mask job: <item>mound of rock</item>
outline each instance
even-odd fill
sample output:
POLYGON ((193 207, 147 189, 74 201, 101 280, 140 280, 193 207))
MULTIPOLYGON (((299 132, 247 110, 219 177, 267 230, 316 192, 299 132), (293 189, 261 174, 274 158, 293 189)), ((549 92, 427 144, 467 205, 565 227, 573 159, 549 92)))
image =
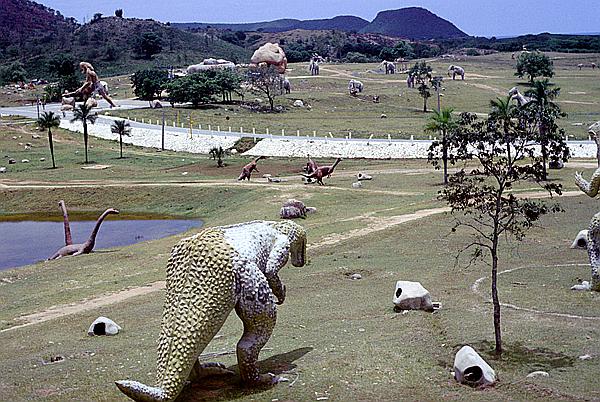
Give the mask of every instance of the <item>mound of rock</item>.
POLYGON ((430 312, 434 312, 434 308, 429 291, 422 286, 420 282, 402 281, 398 281, 396 284, 393 300, 393 304, 395 305, 395 310, 422 310, 430 312))
POLYGON ((496 380, 496 376, 495 372, 489 364, 470 346, 464 346, 456 353, 454 364, 454 377, 458 382, 472 386, 483 386, 493 384, 496 380))

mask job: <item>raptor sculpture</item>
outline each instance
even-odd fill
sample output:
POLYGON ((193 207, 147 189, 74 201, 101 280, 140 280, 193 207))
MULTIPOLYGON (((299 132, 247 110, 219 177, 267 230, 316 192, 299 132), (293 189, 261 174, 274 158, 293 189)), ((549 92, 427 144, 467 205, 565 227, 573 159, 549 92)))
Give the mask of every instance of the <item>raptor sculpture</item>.
MULTIPOLYGON (((72 255, 88 254, 92 252, 95 245, 96 236, 103 221, 110 214, 119 214, 118 210, 110 208, 105 211, 102 214, 98 219, 92 232, 89 238, 85 243, 77 244, 70 244, 71 239, 70 228, 68 230, 68 219, 66 215, 66 208, 63 212, 65 221, 65 241, 67 244, 50 257, 49 260, 57 259, 65 256, 72 255)), ((61 204, 61 208, 65 204, 61 204)))
POLYGON ((318 167, 315 171, 310 174, 301 174, 308 179, 313 179, 317 181, 320 185, 324 185, 323 180, 324 176, 330 178, 335 168, 342 160, 341 158, 337 158, 333 165, 324 166, 318 167))
POLYGON ((261 156, 249 163, 242 168, 242 172, 238 178, 239 181, 247 179, 249 182, 253 171, 260 172, 257 168, 257 162, 265 157, 261 156))
POLYGON ((260 374, 257 366, 258 354, 270 337, 276 322, 276 305, 284 303, 286 290, 278 275, 279 270, 285 266, 289 257, 293 266, 300 267, 305 264, 306 233, 303 227, 293 222, 253 221, 236 225, 208 228, 196 235, 182 240, 172 250, 166 273, 166 294, 159 341, 155 388, 130 380, 116 382, 119 389, 132 399, 139 401, 174 401, 183 388, 186 381, 198 379, 203 370, 214 368, 215 364, 200 365, 198 357, 211 340, 218 332, 233 308, 244 324, 244 332, 237 345, 237 356, 240 374, 244 383, 249 386, 272 385, 285 380, 272 374, 260 374))

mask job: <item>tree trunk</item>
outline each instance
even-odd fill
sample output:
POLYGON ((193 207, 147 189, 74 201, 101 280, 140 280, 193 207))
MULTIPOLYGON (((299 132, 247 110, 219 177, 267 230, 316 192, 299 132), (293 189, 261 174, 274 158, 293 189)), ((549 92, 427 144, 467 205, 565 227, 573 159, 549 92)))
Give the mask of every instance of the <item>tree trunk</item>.
POLYGON ((273 111, 274 111, 274 98, 270 97, 269 98, 270 106, 270 110, 273 111))
POLYGON ((442 137, 443 153, 443 179, 444 185, 448 185, 448 173, 447 169, 448 157, 448 153, 446 136, 445 132, 442 133, 443 139, 442 137))
POLYGON ((426 113, 427 111, 427 98, 424 97, 424 103, 423 112, 426 113))
POLYGON ((546 169, 547 161, 547 147, 545 143, 542 143, 541 147, 543 163, 543 174, 542 172, 543 177, 543 181, 546 181, 547 179, 547 167, 546 169))
POLYGON ((123 158, 123 149, 122 134, 119 134, 120 151, 120 158, 123 158))
POLYGON ((499 300, 497 286, 498 255, 497 254, 498 240, 499 239, 495 238, 493 244, 491 252, 492 258, 492 279, 491 283, 492 288, 493 314, 495 337, 495 351, 496 355, 502 354, 501 323, 500 303, 499 300))
POLYGON ((89 163, 88 158, 88 138, 87 123, 84 118, 83 124, 84 138, 85 158, 85 164, 87 164, 89 163))
POLYGON ((52 162, 52 167, 53 169, 56 168, 55 163, 54 151, 53 144, 53 139, 52 135, 51 130, 52 129, 48 128, 48 133, 49 145, 51 154, 52 162))

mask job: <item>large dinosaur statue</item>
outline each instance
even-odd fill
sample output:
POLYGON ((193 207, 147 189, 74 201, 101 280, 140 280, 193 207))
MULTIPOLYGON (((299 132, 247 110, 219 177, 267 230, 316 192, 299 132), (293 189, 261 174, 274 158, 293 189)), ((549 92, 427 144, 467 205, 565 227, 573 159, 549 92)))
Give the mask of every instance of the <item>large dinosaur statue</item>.
POLYGON ((291 222, 254 221, 230 226, 207 228, 196 235, 182 240, 173 248, 167 267, 166 294, 159 341, 155 388, 135 381, 116 381, 118 388, 132 399, 139 401, 173 401, 181 391, 188 379, 195 380, 203 370, 214 368, 215 364, 200 365, 197 358, 222 326, 233 308, 244 324, 244 333, 237 345, 237 356, 240 374, 244 383, 249 386, 273 385, 285 379, 269 374, 260 374, 257 365, 258 354, 270 337, 276 322, 276 305, 284 303, 286 290, 278 275, 279 270, 287 263, 289 256, 293 266, 300 267, 305 264, 306 232, 301 226, 291 222))
MULTIPOLYGON (((79 244, 68 244, 61 248, 48 259, 51 260, 57 259, 65 256, 72 255, 88 254, 92 252, 95 245, 96 236, 103 221, 110 214, 118 214, 120 211, 110 208, 105 211, 102 214, 98 219, 92 232, 89 238, 85 243, 79 244)), ((68 236, 67 233, 66 229, 69 220, 65 219, 65 241, 68 243, 70 239, 70 228, 68 236)))
POLYGON ((333 165, 323 166, 317 168, 313 173, 309 174, 301 174, 308 179, 313 179, 317 181, 320 185, 324 185, 322 178, 326 177, 330 178, 335 168, 342 160, 341 158, 337 158, 333 165))
MULTIPOLYGON (((591 267, 592 279, 591 290, 600 292, 600 213, 596 213, 591 220, 587 235, 587 249, 591 267)), ((590 181, 586 181, 579 172, 576 172, 575 177, 576 185, 587 195, 591 197, 595 197, 598 195, 600 188, 600 167, 594 173, 590 181)))
POLYGON ((259 156, 259 157, 255 159, 251 162, 244 166, 240 175, 237 180, 242 180, 247 179, 249 182, 253 171, 260 172, 257 168, 257 162, 265 157, 263 156, 259 156))

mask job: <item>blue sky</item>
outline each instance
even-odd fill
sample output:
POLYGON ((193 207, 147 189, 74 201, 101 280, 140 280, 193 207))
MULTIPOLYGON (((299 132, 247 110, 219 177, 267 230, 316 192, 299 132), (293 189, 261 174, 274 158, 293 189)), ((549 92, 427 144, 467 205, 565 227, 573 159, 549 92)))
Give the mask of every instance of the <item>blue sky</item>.
POLYGON ((356 15, 371 21, 379 11, 414 6, 424 7, 443 18, 448 19, 468 34, 482 36, 503 36, 545 32, 560 33, 575 33, 600 32, 600 0, 421 0, 409 1, 375 0, 303 0, 299 1, 281 0, 213 0, 209 1, 187 0, 154 1, 144 0, 100 0, 87 2, 70 0, 42 0, 43 4, 60 11, 67 16, 72 16, 81 21, 85 18, 89 20, 94 13, 100 12, 106 15, 113 15, 115 9, 123 7, 126 17, 151 18, 166 22, 253 22, 284 18, 312 19, 332 17, 338 15, 356 15))

